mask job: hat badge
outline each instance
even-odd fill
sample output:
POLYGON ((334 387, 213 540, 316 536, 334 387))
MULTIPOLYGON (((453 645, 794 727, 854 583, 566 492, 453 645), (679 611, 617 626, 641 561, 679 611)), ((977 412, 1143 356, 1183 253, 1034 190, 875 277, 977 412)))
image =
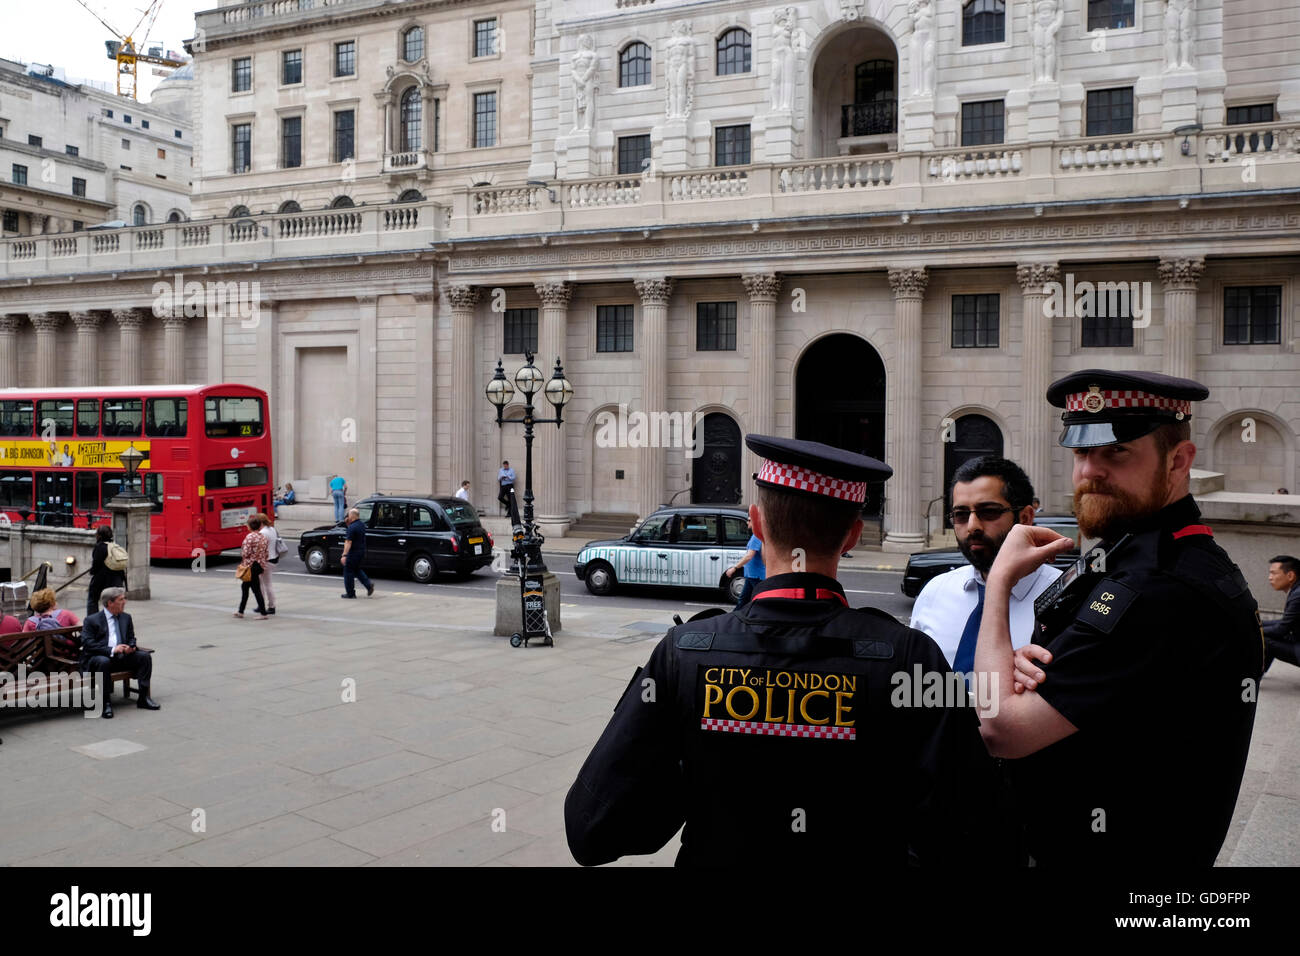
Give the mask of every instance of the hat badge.
POLYGON ((1096 413, 1101 411, 1106 405, 1106 398, 1101 394, 1099 386, 1089 386, 1089 391, 1083 400, 1083 408, 1090 413, 1096 413))

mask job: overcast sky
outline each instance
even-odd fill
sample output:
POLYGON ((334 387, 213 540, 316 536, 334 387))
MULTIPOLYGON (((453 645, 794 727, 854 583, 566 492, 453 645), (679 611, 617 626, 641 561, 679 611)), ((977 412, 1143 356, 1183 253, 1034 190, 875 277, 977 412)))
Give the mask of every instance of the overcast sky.
MULTIPOLYGON (((107 58, 104 42, 112 37, 107 29, 76 0, 0 0, 0 57, 28 63, 50 63, 63 68, 69 80, 85 78, 115 84, 115 63, 107 58)), ((151 43, 183 53, 183 41, 194 36, 194 12, 216 8, 219 0, 162 0, 161 9, 148 36, 151 43)), ((87 5, 116 30, 131 32, 151 0, 86 0, 87 5)), ((154 65, 138 64, 139 98, 143 102, 162 78, 153 75, 154 65)), ((137 49, 145 38, 136 35, 137 49)))

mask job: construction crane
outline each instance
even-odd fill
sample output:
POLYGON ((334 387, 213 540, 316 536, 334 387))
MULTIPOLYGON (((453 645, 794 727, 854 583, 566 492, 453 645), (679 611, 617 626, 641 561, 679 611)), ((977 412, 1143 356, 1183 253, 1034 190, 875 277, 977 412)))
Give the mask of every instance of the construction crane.
POLYGON ((83 0, 75 0, 113 34, 115 39, 105 41, 108 58, 115 61, 117 66, 117 93, 137 100, 137 64, 142 62, 170 68, 181 67, 186 61, 172 50, 165 51, 161 46, 147 47, 148 37, 164 0, 152 0, 130 33, 124 34, 109 24, 83 0), (138 49, 134 37, 146 20, 144 39, 138 49))

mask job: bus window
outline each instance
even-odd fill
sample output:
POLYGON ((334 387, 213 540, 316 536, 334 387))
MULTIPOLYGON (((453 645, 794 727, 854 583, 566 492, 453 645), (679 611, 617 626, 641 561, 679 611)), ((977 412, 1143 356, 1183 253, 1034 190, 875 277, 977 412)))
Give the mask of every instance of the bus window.
POLYGON ((73 435, 74 406, 72 400, 39 400, 36 404, 36 419, 38 423, 38 432, 45 435, 51 421, 54 425, 54 435, 61 437, 69 437, 73 435))
MULTIPOLYGON (((105 505, 114 497, 122 493, 125 482, 125 472, 103 472, 101 478, 101 498, 105 505)), ((140 473, 136 474, 136 479, 133 483, 135 492, 140 492, 140 473)))
POLYGON ((147 472, 144 476, 144 495, 150 499, 152 506, 152 513, 161 513, 164 508, 164 485, 163 476, 157 473, 147 472))
POLYGON ((187 398, 153 398, 146 400, 145 433, 147 437, 185 437, 187 430, 187 398))
POLYGON ((76 433, 78 437, 97 437, 99 433, 99 399, 79 399, 76 404, 76 433))
POLYGON ((204 477, 204 484, 208 491, 249 486, 264 485, 268 483, 269 477, 268 469, 264 467, 253 466, 249 467, 222 469, 215 469, 206 471, 204 477))
POLYGON ((30 437, 33 433, 33 405, 31 401, 16 400, 0 401, 0 434, 8 436, 19 436, 30 437))
POLYGON ((142 401, 138 399, 105 399, 103 405, 103 433, 107 436, 137 436, 141 435, 142 417, 142 401))
POLYGON ((263 413, 261 399, 256 397, 232 397, 210 396, 205 399, 205 427, 207 437, 225 437, 229 438, 256 437, 263 434, 263 413))
POLYGON ((0 471, 0 509, 7 510, 32 510, 33 477, 31 471, 0 471))
POLYGON ((77 472, 75 476, 76 481, 75 490, 76 508, 81 511, 96 511, 99 506, 99 475, 95 472, 77 472))

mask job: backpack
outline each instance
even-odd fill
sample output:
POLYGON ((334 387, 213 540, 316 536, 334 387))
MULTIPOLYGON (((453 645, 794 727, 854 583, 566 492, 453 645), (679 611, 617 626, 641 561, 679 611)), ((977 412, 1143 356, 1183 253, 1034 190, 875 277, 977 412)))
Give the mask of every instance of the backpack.
POLYGON ((60 622, 58 614, 53 614, 46 615, 36 614, 31 616, 36 619, 35 630, 53 630, 62 628, 64 625, 60 622))
POLYGON ((120 571, 126 570, 129 564, 129 556, 127 550, 120 545, 114 542, 109 542, 107 546, 107 551, 104 563, 109 570, 120 571))

